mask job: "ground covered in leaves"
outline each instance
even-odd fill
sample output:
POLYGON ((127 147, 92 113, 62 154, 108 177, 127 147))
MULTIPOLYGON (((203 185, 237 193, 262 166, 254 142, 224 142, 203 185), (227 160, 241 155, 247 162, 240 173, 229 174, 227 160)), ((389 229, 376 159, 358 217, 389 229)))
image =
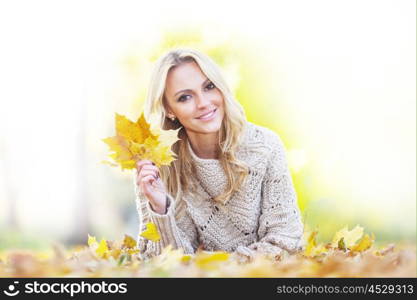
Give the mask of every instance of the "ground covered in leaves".
POLYGON ((86 244, 71 248, 66 248, 57 244, 52 246, 49 252, 36 252, 12 249, 0 253, 0 277, 416 277, 416 249, 414 244, 408 245, 388 244, 382 247, 375 247, 374 242, 374 236, 363 235, 363 229, 358 226, 349 231, 347 227, 335 233, 333 241, 321 245, 316 242, 317 231, 305 233, 306 248, 303 252, 293 255, 286 254, 280 257, 273 257, 260 255, 248 262, 242 262, 230 253, 222 252, 208 252, 200 249, 194 255, 184 255, 181 250, 166 247, 160 255, 147 260, 142 260, 134 239, 126 235, 120 241, 110 241, 103 239, 98 243, 95 237, 89 236, 86 244))

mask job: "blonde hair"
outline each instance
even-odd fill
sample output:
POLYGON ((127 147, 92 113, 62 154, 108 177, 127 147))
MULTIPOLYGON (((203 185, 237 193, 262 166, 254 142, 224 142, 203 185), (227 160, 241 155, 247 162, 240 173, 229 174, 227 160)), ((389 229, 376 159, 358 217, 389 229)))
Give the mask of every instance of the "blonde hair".
POLYGON ((220 149, 219 160, 225 172, 228 181, 224 193, 215 197, 214 200, 221 203, 225 203, 231 196, 234 192, 238 191, 243 184, 248 174, 248 170, 247 166, 236 158, 236 153, 237 147, 241 141, 242 135, 246 122, 244 111, 240 104, 235 100, 220 71, 216 64, 207 56, 193 49, 180 48, 171 50, 157 60, 151 79, 145 104, 145 118, 149 120, 151 118, 163 129, 179 129, 179 140, 172 147, 173 152, 177 154, 177 159, 169 166, 162 166, 160 169, 161 178, 165 184, 168 192, 178 200, 184 192, 191 192, 196 187, 190 185, 187 179, 194 175, 196 171, 187 144, 188 137, 184 128, 178 121, 173 121, 168 118, 166 113, 167 105, 165 95, 166 81, 169 71, 179 65, 189 62, 195 62, 208 79, 222 92, 224 100, 224 117, 219 134, 219 147, 220 149))

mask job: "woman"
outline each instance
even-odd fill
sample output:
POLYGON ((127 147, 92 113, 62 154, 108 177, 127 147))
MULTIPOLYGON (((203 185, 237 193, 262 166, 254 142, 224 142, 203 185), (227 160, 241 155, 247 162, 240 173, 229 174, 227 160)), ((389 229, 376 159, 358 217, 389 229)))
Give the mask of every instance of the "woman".
POLYGON ((176 49, 168 52, 158 60, 151 81, 145 105, 145 115, 148 120, 152 117, 163 129, 179 129, 179 140, 172 147, 178 158, 169 166, 158 168, 150 161, 144 160, 138 162, 134 179, 137 206, 140 223, 140 232, 144 231, 148 222, 155 224, 161 236, 160 241, 154 242, 139 236, 138 244, 142 257, 146 259, 160 253, 163 248, 171 244, 173 248, 182 248, 185 253, 194 253, 198 248, 210 251, 222 250, 232 252, 240 258, 251 260, 259 253, 280 257, 286 251, 291 254, 303 249, 303 225, 297 204, 296 195, 287 164, 284 146, 278 135, 268 129, 246 121, 243 109, 233 97, 216 64, 206 55, 192 49, 176 49))

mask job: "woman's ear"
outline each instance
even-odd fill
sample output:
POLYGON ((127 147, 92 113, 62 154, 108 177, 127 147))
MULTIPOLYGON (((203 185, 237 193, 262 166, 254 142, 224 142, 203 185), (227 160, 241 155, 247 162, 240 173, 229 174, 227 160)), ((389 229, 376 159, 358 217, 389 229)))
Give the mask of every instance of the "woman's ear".
POLYGON ((171 121, 175 121, 176 119, 176 117, 172 114, 168 114, 167 116, 171 121))
POLYGON ((173 112, 170 108, 169 105, 166 105, 165 110, 166 112, 166 116, 171 119, 174 118, 175 118, 175 116, 173 112))
POLYGON ((175 115, 171 109, 165 96, 164 94, 164 107, 166 115, 170 120, 175 121, 176 117, 175 115))

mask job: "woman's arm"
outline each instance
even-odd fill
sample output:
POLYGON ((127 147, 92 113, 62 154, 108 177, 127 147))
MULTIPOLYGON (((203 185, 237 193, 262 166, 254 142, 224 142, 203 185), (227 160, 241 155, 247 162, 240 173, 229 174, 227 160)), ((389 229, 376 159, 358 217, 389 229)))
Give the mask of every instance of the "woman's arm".
POLYGON ((302 250, 304 246, 303 233, 304 228, 297 203, 297 198, 288 166, 284 146, 279 136, 271 131, 268 139, 271 144, 271 154, 269 158, 268 165, 264 179, 262 183, 262 194, 261 215, 259 220, 258 241, 246 247, 240 246, 236 251, 237 253, 251 258, 256 252, 274 255, 280 255, 284 250, 291 254, 295 253, 302 250))
POLYGON ((168 208, 166 214, 159 214, 152 209, 148 201, 144 195, 138 188, 136 182, 136 177, 134 177, 134 181, 136 200, 136 205, 139 217, 139 233, 137 245, 140 251, 141 256, 146 259, 156 255, 159 255, 164 248, 170 245, 175 249, 181 248, 187 254, 194 253, 198 246, 198 239, 196 227, 186 211, 184 201, 181 201, 177 206, 172 197, 168 194, 168 208), (140 233, 146 230, 146 224, 150 222, 155 224, 161 238, 160 240, 155 242, 140 236, 140 233))

